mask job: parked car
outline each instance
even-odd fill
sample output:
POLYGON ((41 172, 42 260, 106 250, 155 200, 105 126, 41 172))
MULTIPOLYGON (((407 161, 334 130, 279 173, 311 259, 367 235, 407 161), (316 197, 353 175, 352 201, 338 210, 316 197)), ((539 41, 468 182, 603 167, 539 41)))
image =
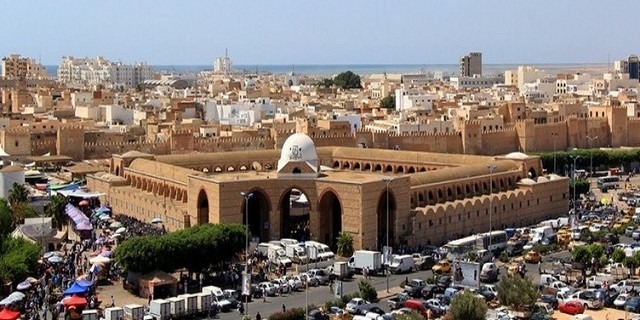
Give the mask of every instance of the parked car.
POLYGON ((533 250, 530 251, 525 254, 524 259, 524 261, 528 263, 537 263, 541 261, 541 256, 537 251, 533 250))
POLYGON ((424 280, 420 279, 412 279, 406 284, 405 285, 404 290, 409 296, 414 297, 420 297, 422 289, 426 286, 426 282, 424 280))
POLYGON ((283 277, 287 282, 292 291, 296 291, 300 290, 304 288, 304 284, 301 277, 299 276, 285 276, 287 277, 283 277))
POLYGON ((579 302, 574 300, 569 300, 571 301, 567 301, 560 303, 558 310, 561 312, 566 313, 571 315, 580 314, 584 313, 585 309, 583 305, 579 302))
POLYGON ((429 299, 435 297, 435 295, 440 294, 444 294, 446 287, 437 285, 428 285, 423 288, 423 289, 421 293, 422 297, 426 299, 429 299))
POLYGON ((307 316, 307 320, 330 320, 330 316, 322 311, 317 309, 313 310, 311 310, 307 316))
POLYGON ((439 300, 437 299, 433 299, 433 298, 424 302, 425 307, 429 309, 438 317, 445 314, 448 311, 449 307, 447 306, 439 300))
POLYGON ((631 297, 630 295, 625 293, 620 293, 613 302, 613 307, 617 309, 624 309, 624 307, 627 302, 631 297))
POLYGON ((435 265, 432 268, 433 273, 439 274, 442 273, 447 273, 451 272, 452 263, 448 260, 442 260, 435 265))
POLYGON ((550 304, 554 309, 558 309, 559 305, 559 302, 556 296, 548 294, 542 294, 540 298, 541 301, 550 304))
POLYGON ((277 288, 273 283, 269 282, 262 282, 258 284, 258 288, 263 291, 265 295, 270 296, 275 296, 277 293, 277 288))
POLYGON ((629 311, 636 313, 640 312, 640 297, 633 297, 629 299, 628 299, 624 306, 624 310, 629 311))
POLYGON ((347 304, 345 308, 345 310, 351 314, 364 314, 362 310, 367 310, 364 308, 369 308, 371 305, 371 303, 361 298, 352 298, 347 304))
POLYGON ((494 282, 498 280, 499 272, 499 268, 493 263, 485 263, 482 267, 479 278, 481 282, 494 282))
POLYGON ((312 269, 307 272, 310 278, 315 278, 317 279, 319 284, 324 285, 325 285, 329 284, 330 280, 330 273, 327 271, 323 269, 312 269))

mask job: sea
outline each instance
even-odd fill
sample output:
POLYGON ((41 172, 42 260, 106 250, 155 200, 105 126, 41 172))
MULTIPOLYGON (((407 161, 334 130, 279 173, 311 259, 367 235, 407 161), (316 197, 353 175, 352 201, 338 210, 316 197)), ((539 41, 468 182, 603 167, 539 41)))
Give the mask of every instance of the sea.
MULTIPOLYGON (((441 72, 445 75, 452 75, 458 73, 460 67, 456 64, 313 64, 291 65, 261 65, 234 65, 235 70, 246 73, 277 74, 284 74, 292 72, 303 75, 330 76, 349 70, 360 75, 380 74, 384 73, 391 74, 405 74, 441 72)), ((550 73, 604 71, 608 68, 606 63, 583 63, 579 64, 524 64, 550 73)), ((211 65, 154 65, 154 69, 159 72, 188 73, 197 73, 213 69, 211 65)), ((488 75, 502 74, 505 70, 514 69, 523 64, 483 64, 483 74, 488 75)), ((57 75, 57 65, 47 65, 46 69, 53 78, 57 75)))

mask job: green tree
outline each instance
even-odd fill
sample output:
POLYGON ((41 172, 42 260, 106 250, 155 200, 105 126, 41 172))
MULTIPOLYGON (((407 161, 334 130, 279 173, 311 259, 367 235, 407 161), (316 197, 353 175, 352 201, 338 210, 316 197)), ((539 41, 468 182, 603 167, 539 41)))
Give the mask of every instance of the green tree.
POLYGON ((572 259, 575 262, 580 263, 584 265, 588 264, 590 261, 592 256, 590 250, 585 246, 576 246, 578 247, 574 247, 571 253, 572 259))
POLYGON ((333 85, 333 80, 326 78, 324 79, 323 79, 319 82, 316 84, 320 87, 329 88, 333 85))
POLYGON ((395 103, 395 95, 391 94, 390 94, 380 100, 380 106, 381 108, 394 109, 396 108, 395 103))
POLYGON ((611 257, 614 262, 619 263, 623 262, 623 261, 626 256, 625 251, 619 248, 617 248, 612 252, 611 257))
POLYGON ((11 209, 6 199, 4 198, 0 198, 0 238, 4 237, 11 233, 14 229, 13 219, 11 209))
POLYGON ((465 289, 463 293, 455 295, 452 299, 449 311, 453 320, 482 320, 486 318, 486 314, 488 309, 485 301, 471 293, 468 289, 465 289))
POLYGON ((523 277, 517 276, 503 276, 497 286, 498 298, 502 304, 510 307, 517 311, 523 311, 525 307, 533 305, 537 299, 537 289, 529 277, 523 277))
POLYGON ((598 259, 604 255, 604 247, 599 243, 593 243, 588 248, 590 256, 593 258, 598 259))
POLYGON ((341 232, 338 236, 337 241, 337 253, 342 256, 345 257, 350 257, 353 253, 354 250, 353 245, 353 236, 349 233, 345 232, 341 232))
POLYGON ((17 283, 24 280, 36 267, 41 248, 37 245, 20 238, 16 239, 12 238, 6 238, 2 243, 0 250, 0 277, 3 282, 10 281, 17 283))
POLYGON ((65 211, 65 207, 67 203, 66 199, 61 195, 56 195, 52 197, 49 203, 45 209, 45 215, 52 218, 55 227, 61 230, 63 226, 67 224, 68 220, 65 211))
POLYGON ((362 88, 360 76, 356 74, 349 70, 350 71, 343 72, 337 75, 333 80, 333 84, 343 89, 358 89, 362 88))
POLYGON ((9 192, 8 200, 12 208, 15 204, 20 203, 24 203, 28 202, 28 192, 24 184, 14 183, 12 186, 11 190, 9 192))
POLYGON ((361 297, 366 300, 372 302, 376 302, 377 300, 377 291, 370 281, 363 279, 359 281, 358 286, 358 290, 360 297, 361 297))

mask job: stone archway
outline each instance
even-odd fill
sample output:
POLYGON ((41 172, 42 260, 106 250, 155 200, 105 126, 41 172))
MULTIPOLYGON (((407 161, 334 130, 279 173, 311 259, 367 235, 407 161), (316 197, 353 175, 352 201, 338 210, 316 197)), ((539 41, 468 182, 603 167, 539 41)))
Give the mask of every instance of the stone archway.
POLYGON ((268 197, 262 190, 253 190, 248 193, 252 195, 248 199, 248 213, 246 210, 247 201, 243 198, 241 198, 242 202, 241 211, 242 209, 243 224, 248 225, 248 227, 252 237, 256 237, 260 238, 260 241, 266 241, 270 240, 270 223, 269 216, 271 209, 268 197), (248 223, 247 220, 247 214, 248 216, 248 223))
POLYGON ((337 244, 335 240, 342 231, 342 206, 336 192, 332 191, 326 191, 321 197, 318 206, 318 210, 321 223, 319 227, 319 239, 330 246, 331 248, 335 250, 337 244))
POLYGON ((197 211, 198 215, 197 216, 197 221, 199 225, 209 223, 209 203, 207 195, 205 190, 203 189, 199 192, 197 200, 197 206, 198 210, 197 211))
POLYGON ((281 238, 292 238, 301 241, 309 240, 311 235, 310 222, 310 208, 309 199, 305 192, 298 188, 292 187, 283 193, 279 205, 281 216, 281 238))
POLYGON ((396 228, 396 201, 392 189, 387 190, 385 189, 380 195, 377 208, 377 214, 378 246, 381 247, 386 245, 387 233, 388 231, 389 243, 390 246, 394 246, 396 236, 395 232, 396 228))

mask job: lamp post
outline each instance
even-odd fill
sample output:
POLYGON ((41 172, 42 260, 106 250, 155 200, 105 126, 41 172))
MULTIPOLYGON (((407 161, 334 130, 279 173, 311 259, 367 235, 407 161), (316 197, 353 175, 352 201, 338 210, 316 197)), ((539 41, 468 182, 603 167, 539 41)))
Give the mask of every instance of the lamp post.
POLYGON ((577 214, 576 209, 576 172, 577 160, 581 158, 582 157, 578 156, 570 155, 570 157, 573 161, 572 179, 573 185, 573 212, 574 218, 575 220, 575 215, 577 214))
POLYGON ((558 172, 556 170, 556 142, 558 134, 557 132, 553 132, 552 134, 553 142, 553 173, 554 173, 558 172))
MULTIPOLYGON (((386 184, 386 244, 387 250, 390 246, 390 242, 389 238, 390 238, 389 232, 390 226, 390 218, 389 195, 389 188, 391 183, 393 182, 394 178, 384 177, 382 179, 386 184)), ((389 261, 386 261, 387 263, 387 267, 386 288, 387 292, 390 292, 389 278, 389 274, 390 270, 388 269, 388 265, 389 261)), ((387 259, 388 260, 389 256, 389 252, 390 251, 386 251, 387 259)))
POLYGON ((492 178, 493 174, 497 168, 497 166, 495 165, 487 164, 486 166, 489 172, 489 187, 490 197, 489 202, 490 200, 489 217, 489 245, 488 250, 492 251, 491 250, 492 240, 492 219, 493 209, 492 205, 493 191, 493 180, 492 178))
MULTIPOLYGON (((253 193, 240 192, 240 195, 244 198, 245 204, 245 221, 246 225, 245 246, 245 273, 246 279, 245 290, 249 289, 247 293, 249 296, 251 293, 251 289, 250 285, 251 281, 251 277, 248 260, 249 242, 249 198, 253 197, 253 193)), ((247 298, 245 305, 245 315, 249 315, 249 299, 247 298)))
POLYGON ((587 140, 588 138, 589 145, 588 145, 590 152, 590 175, 593 175, 593 163, 592 158, 593 160, 593 155, 592 144, 593 140, 597 140, 598 138, 598 136, 590 137, 592 136, 586 136, 587 140))

